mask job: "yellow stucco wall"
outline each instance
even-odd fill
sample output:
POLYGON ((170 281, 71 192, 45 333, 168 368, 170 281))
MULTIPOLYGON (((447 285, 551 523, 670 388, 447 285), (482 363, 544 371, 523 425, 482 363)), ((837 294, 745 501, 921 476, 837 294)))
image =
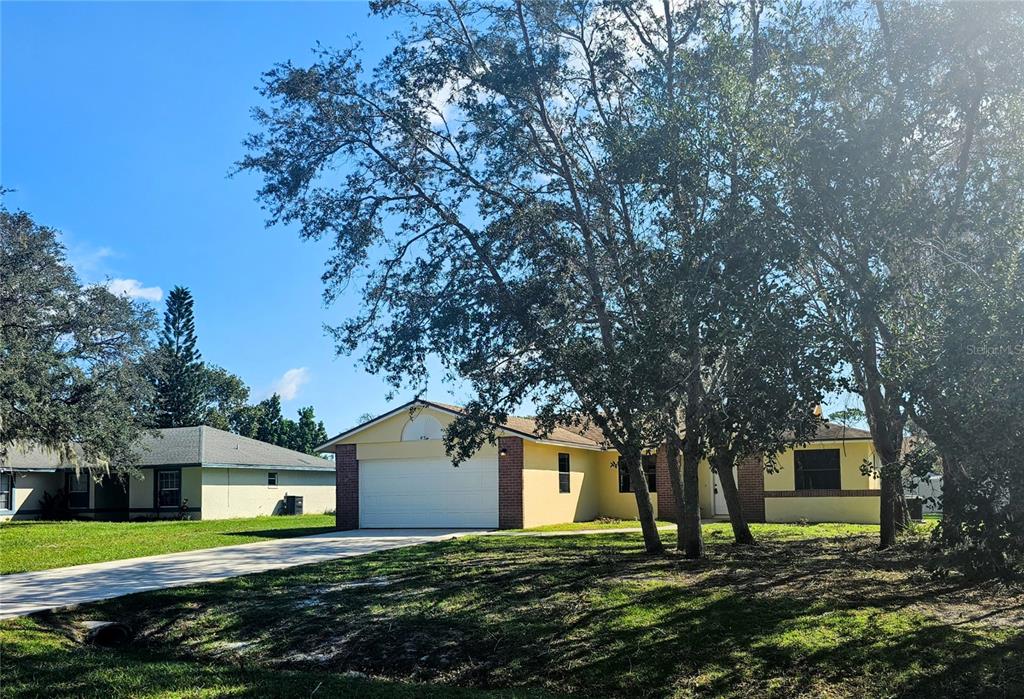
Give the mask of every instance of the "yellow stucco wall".
MULTIPOLYGON (((818 522, 879 523, 879 498, 875 496, 852 496, 828 497, 765 497, 765 516, 767 522, 791 522, 803 520, 818 522)), ((880 487, 879 478, 861 473, 862 464, 867 461, 878 465, 871 440, 857 440, 813 443, 796 449, 840 449, 840 482, 842 490, 876 490, 880 487)), ((779 454, 778 462, 779 472, 765 474, 765 491, 795 491, 794 448, 779 454)))
POLYGON ((602 452, 524 441, 523 500, 524 527, 529 527, 566 522, 591 520, 598 516, 600 491, 599 472, 604 466, 601 457, 608 456, 602 452), (558 453, 570 454, 570 493, 559 493, 558 453))
POLYGON ((799 497, 765 498, 766 522, 794 522, 804 520, 811 522, 837 522, 877 524, 879 520, 880 499, 876 496, 849 497, 799 497))
MULTIPOLYGON (((402 441, 402 433, 409 420, 409 411, 402 411, 354 435, 351 441, 343 442, 357 444, 357 458, 361 461, 379 459, 440 458, 447 456, 442 441, 433 439, 428 440, 402 441)), ((454 420, 455 416, 437 409, 423 408, 417 414, 426 414, 436 419, 443 429, 454 420)), ((492 457, 497 458, 498 449, 496 445, 485 444, 473 458, 492 457)))
MULTIPOLYGON (((606 476, 601 483, 601 501, 600 516, 635 520, 638 516, 634 493, 618 493, 618 469, 613 467, 605 471, 606 476)), ((698 494, 702 517, 712 517, 713 489, 712 474, 708 462, 702 460, 698 473, 698 494)), ((651 498, 655 516, 658 517, 657 493, 652 493, 651 498)), ((610 451, 606 457, 609 464, 615 463, 618 452, 610 451)), ((659 484, 657 487, 671 489, 671 483, 659 484)))
MULTIPOLYGON (((841 488, 847 490, 874 489, 879 487, 877 478, 861 474, 861 465, 866 460, 875 463, 873 444, 868 440, 839 442, 819 442, 796 448, 800 450, 831 449, 840 449, 841 488)), ((795 489, 794 449, 789 449, 778 456, 778 473, 765 473, 765 491, 791 491, 795 489)))
MULTIPOLYGON (((352 442, 345 443, 356 443, 360 445, 368 443, 400 443, 402 439, 402 432, 409 420, 410 414, 409 410, 404 410, 378 423, 364 429, 354 436, 352 442)), ((454 420, 455 416, 446 412, 427 407, 418 409, 412 413, 416 415, 425 414, 435 418, 440 424, 443 429, 454 420)), ((411 444, 419 443, 414 441, 406 443, 411 444)), ((421 440, 430 442, 434 440, 421 440)))
POLYGON ((283 500, 286 495, 298 495, 303 497, 304 514, 320 514, 335 510, 335 474, 331 472, 306 471, 270 469, 226 468, 203 468, 202 473, 202 519, 219 519, 279 514, 283 511, 283 500), (276 487, 267 485, 269 472, 277 472, 278 482, 276 487))
POLYGON ((699 464, 698 477, 699 501, 701 516, 703 518, 710 518, 715 516, 714 509, 714 475, 711 470, 710 464, 706 459, 699 464))
MULTIPOLYGON (((614 450, 605 452, 594 452, 598 456, 596 473, 599 486, 598 511, 596 516, 623 519, 638 519, 638 513, 635 494, 631 492, 627 493, 620 493, 618 487, 618 470, 617 465, 618 453, 614 450)), ((652 507, 657 517, 657 493, 651 493, 652 507)))

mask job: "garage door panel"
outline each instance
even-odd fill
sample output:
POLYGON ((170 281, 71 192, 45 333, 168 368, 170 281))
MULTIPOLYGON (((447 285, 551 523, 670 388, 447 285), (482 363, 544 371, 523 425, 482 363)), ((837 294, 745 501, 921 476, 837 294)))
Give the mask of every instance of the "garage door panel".
POLYGON ((446 459, 398 460, 369 460, 360 462, 360 526, 368 528, 387 528, 398 527, 493 528, 497 526, 497 459, 472 459, 456 468, 446 459))

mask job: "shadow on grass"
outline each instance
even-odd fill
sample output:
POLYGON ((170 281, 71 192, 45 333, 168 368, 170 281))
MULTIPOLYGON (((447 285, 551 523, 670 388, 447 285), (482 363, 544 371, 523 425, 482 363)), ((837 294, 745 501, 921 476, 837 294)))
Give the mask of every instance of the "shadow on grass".
POLYGON ((336 531, 336 527, 332 526, 323 526, 321 527, 285 528, 275 529, 244 530, 220 532, 226 536, 233 536, 256 537, 267 539, 272 539, 289 538, 328 533, 336 531))
MULTIPOLYGON (((432 682, 478 688, 515 687, 604 696, 668 696, 676 693, 711 696, 898 696, 1024 693, 1021 628, 995 629, 949 623, 920 611, 923 602, 961 597, 966 582, 923 578, 913 554, 876 551, 867 537, 766 543, 751 550, 713 543, 707 561, 648 556, 636 550, 638 538, 598 535, 574 538, 524 539, 471 538, 389 551, 357 558, 108 601, 77 611, 74 617, 120 619, 139 631, 139 648, 154 655, 173 655, 266 670, 277 667, 334 678, 349 670, 400 681, 432 682)), ((43 627, 62 634, 68 615, 47 614, 36 617, 43 627)))
POLYGON ((2 672, 4 697, 94 697, 106 699, 113 697, 167 696, 295 697, 304 696, 411 699, 416 698, 439 699, 488 696, 498 698, 541 697, 537 694, 512 691, 485 693, 472 689, 418 684, 313 672, 267 669, 227 663, 200 663, 176 659, 163 659, 144 652, 130 651, 117 652, 79 647, 67 640, 42 631, 31 621, 19 620, 0 632, 5 658, 2 672))

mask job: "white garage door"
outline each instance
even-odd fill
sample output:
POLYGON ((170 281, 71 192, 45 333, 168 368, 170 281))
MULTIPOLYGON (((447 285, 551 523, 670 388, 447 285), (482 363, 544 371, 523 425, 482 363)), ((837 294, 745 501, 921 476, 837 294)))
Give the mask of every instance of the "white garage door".
POLYGON ((446 459, 386 460, 367 460, 359 462, 359 508, 360 526, 366 528, 496 528, 498 524, 497 460, 493 457, 469 460, 456 468, 446 459))

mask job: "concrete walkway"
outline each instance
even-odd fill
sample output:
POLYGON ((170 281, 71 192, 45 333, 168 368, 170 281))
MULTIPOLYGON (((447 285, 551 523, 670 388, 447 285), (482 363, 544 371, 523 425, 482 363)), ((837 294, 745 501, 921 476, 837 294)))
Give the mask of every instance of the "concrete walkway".
POLYGON ((145 591, 209 582, 249 574, 443 540, 479 532, 464 530, 439 530, 366 530, 338 532, 114 561, 33 572, 0 576, 0 618, 19 616, 38 611, 85 603, 145 591))

